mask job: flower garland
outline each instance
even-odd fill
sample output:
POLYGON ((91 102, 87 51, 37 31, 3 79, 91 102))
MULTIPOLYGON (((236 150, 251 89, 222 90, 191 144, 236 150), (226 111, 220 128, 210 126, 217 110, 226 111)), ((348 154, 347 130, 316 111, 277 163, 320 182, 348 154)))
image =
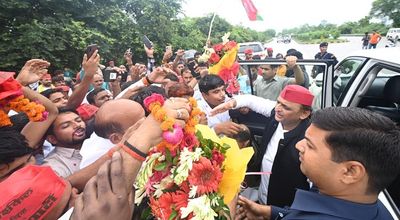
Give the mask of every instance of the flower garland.
POLYGON ((228 31, 222 38, 222 42, 213 46, 212 48, 205 48, 205 52, 203 54, 199 59, 199 62, 208 62, 210 66, 208 71, 212 74, 216 74, 222 78, 227 86, 226 91, 231 94, 238 94, 240 87, 237 81, 237 77, 239 72, 239 65, 237 61, 237 57, 238 47, 237 42, 229 40, 230 33, 228 31))
POLYGON ((0 127, 7 126, 11 126, 12 124, 6 112, 13 110, 17 112, 22 112, 26 113, 30 121, 43 121, 47 119, 48 113, 43 105, 36 102, 32 102, 26 98, 22 94, 22 87, 19 82, 14 79, 11 74, 5 74, 0 77, 0 112, 0 127))
POLYGON ((154 118, 161 122, 160 126, 163 131, 163 141, 151 149, 138 175, 135 185, 137 189, 135 202, 139 204, 144 196, 149 196, 151 214, 158 219, 224 219, 229 219, 229 209, 227 205, 238 191, 241 182, 244 178, 247 163, 251 157, 252 153, 241 151, 233 139, 228 139, 234 142, 228 142, 224 139, 219 140, 217 136, 210 136, 211 130, 207 126, 199 127, 198 122, 201 112, 197 107, 197 101, 190 97, 189 102, 192 109, 183 129, 175 124, 175 119, 168 117, 163 107, 164 101, 162 95, 154 94, 144 100, 145 107, 149 109, 154 118), (235 158, 228 158, 227 155, 231 155, 233 150, 235 158), (232 163, 241 169, 232 168, 232 163))

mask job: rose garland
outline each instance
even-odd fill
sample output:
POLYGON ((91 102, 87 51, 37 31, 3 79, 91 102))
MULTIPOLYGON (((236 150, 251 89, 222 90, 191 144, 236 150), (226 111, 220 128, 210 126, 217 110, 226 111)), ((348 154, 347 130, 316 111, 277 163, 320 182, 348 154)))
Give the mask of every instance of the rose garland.
MULTIPOLYGON (((22 95, 21 95, 9 100, 1 100, 0 103, 0 107, 6 111, 10 110, 10 109, 15 111, 18 112, 22 112, 26 113, 30 121, 34 121, 34 122, 47 120, 48 112, 46 111, 44 106, 38 103, 29 101, 30 100, 26 98, 22 95)), ((11 126, 12 124, 7 114, 2 110, 0 110, 0 125, 1 127, 6 126, 11 126)))

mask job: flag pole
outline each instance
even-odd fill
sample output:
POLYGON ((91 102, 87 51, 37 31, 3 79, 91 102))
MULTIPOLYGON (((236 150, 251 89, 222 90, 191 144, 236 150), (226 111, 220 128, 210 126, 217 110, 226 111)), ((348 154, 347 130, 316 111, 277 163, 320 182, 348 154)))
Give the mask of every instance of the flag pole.
POLYGON ((209 30, 207 39, 206 44, 207 47, 208 45, 208 43, 210 40, 211 33, 213 24, 216 14, 216 13, 215 11, 211 20, 209 30))

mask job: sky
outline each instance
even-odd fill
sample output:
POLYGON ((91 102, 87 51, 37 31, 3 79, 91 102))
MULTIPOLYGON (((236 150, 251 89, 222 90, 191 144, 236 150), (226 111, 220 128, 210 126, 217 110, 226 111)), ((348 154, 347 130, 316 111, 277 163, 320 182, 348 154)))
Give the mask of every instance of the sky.
POLYGON ((200 17, 215 12, 221 17, 225 19, 231 24, 240 25, 259 31, 263 31, 267 29, 274 29, 279 32, 283 29, 298 27, 304 24, 316 25, 320 24, 323 19, 329 23, 338 24, 342 24, 348 21, 356 21, 368 15, 372 6, 373 0, 332 0, 328 1, 324 0, 253 0, 254 5, 258 10, 264 21, 249 21, 244 8, 240 0, 187 0, 183 5, 183 11, 186 16, 191 17, 200 17))

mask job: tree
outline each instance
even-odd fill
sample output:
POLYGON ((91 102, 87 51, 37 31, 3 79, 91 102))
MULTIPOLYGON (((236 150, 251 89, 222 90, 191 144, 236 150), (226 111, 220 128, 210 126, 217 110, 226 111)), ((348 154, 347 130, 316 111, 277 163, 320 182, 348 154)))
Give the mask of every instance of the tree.
POLYGON ((372 5, 372 8, 370 12, 371 16, 380 17, 380 18, 387 17, 393 21, 392 27, 399 27, 400 25, 400 0, 375 0, 372 5))

